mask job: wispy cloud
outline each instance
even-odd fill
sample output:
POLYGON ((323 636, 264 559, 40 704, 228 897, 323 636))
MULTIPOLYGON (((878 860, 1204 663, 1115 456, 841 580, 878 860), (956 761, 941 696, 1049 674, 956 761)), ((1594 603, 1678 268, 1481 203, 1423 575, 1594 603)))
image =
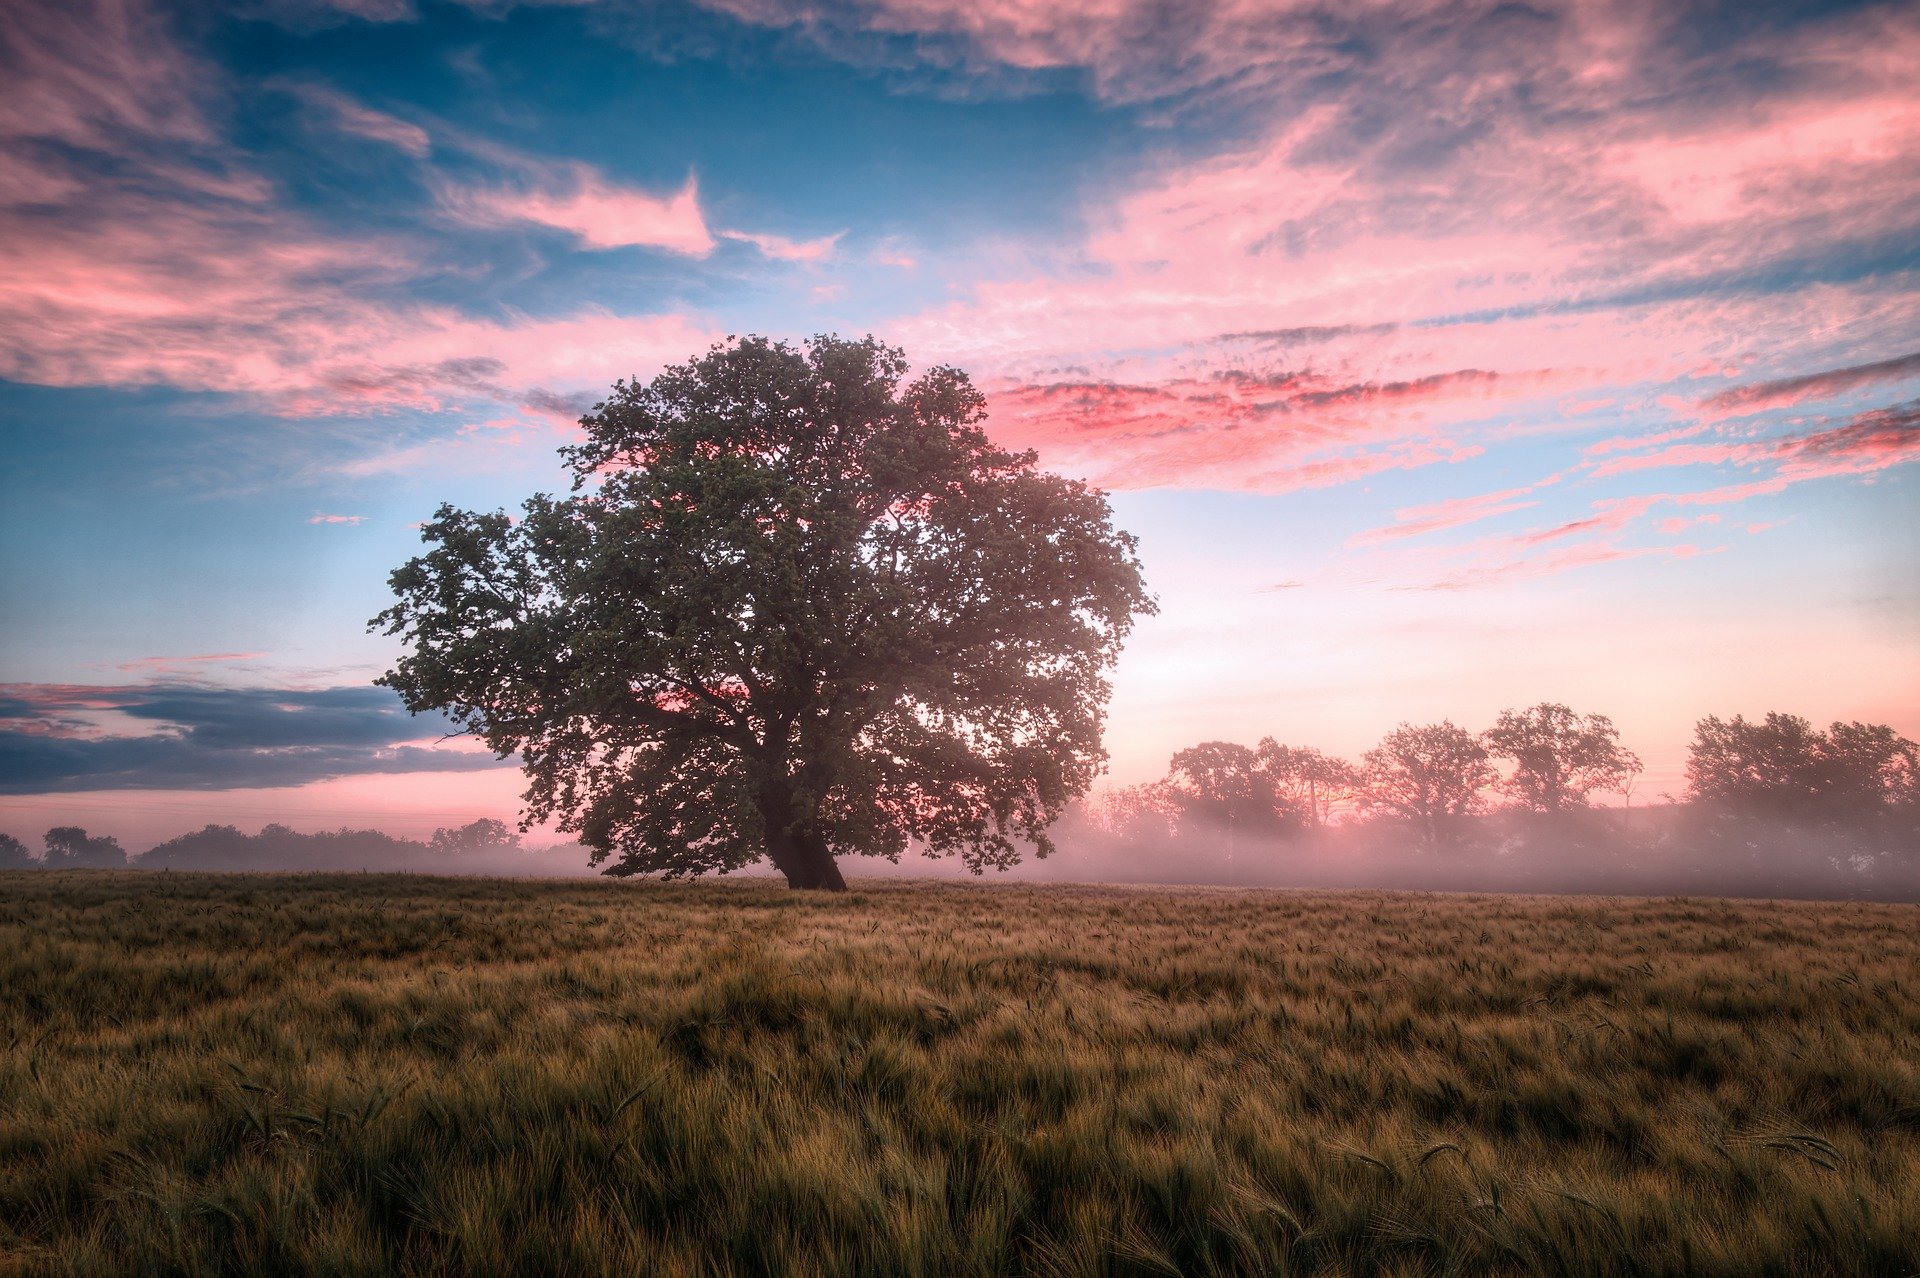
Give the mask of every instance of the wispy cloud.
MULTIPOLYGON (((51 386, 163 386, 246 397, 271 412, 292 416, 349 414, 401 407, 437 410, 485 400, 539 411, 590 388, 605 389, 609 368, 641 373, 698 349, 718 333, 689 313, 623 314, 582 306, 556 316, 470 310, 424 296, 448 278, 437 256, 444 224, 343 231, 298 212, 216 122, 228 89, 219 70, 186 49, 166 18, 137 0, 79 6, 31 6, 10 16, 0 57, 9 90, 0 96, 0 377, 51 386)), ((712 248, 694 185, 661 196, 612 183, 584 164, 533 159, 489 144, 469 159, 500 174, 499 185, 463 191, 471 217, 499 226, 557 226, 590 245, 643 244, 694 257, 712 248)), ((295 85, 292 91, 335 128, 380 142, 424 165, 434 146, 425 129, 318 85, 295 85)), ((445 182, 423 167, 423 182, 445 182)))
POLYGON ((431 771, 460 771, 503 766, 490 755, 416 744, 445 720, 411 716, 389 690, 369 687, 308 689, 207 687, 198 684, 157 682, 126 686, 0 684, 0 794, 34 794, 113 789, 223 789, 297 785, 340 776, 431 771))
POLYGON ((1462 526, 1537 506, 1537 500, 1521 500, 1558 477, 1553 477, 1538 483, 1462 498, 1454 498, 1395 511, 1395 523, 1361 533, 1349 540, 1349 546, 1368 546, 1462 526))
POLYGON ((832 258, 844 232, 805 240, 798 240, 773 234, 723 230, 720 237, 754 245, 765 257, 780 261, 819 264, 832 258))
POLYGON ((640 246, 700 257, 712 252, 715 242, 701 207, 697 182, 691 174, 677 190, 665 195, 610 183, 592 167, 582 164, 528 164, 516 183, 509 186, 441 185, 440 199, 449 214, 470 225, 491 226, 534 224, 569 232, 590 248, 607 249, 640 246))
POLYGON ((148 656, 117 664, 116 668, 128 672, 154 675, 176 671, 182 667, 193 667, 207 664, 257 660, 267 655, 262 651, 193 654, 173 656, 148 656))
POLYGON ((320 513, 316 513, 306 521, 312 525, 358 525, 366 521, 366 516, 320 513))
POLYGON ((1174 377, 1157 381, 1060 381, 992 386, 991 403, 995 435, 1018 445, 1038 448, 1056 465, 1088 473, 1108 487, 1197 486, 1272 492, 1342 483, 1382 471, 1466 460, 1484 451, 1481 445, 1454 440, 1438 427, 1504 395, 1526 396, 1528 377, 1505 380, 1470 369, 1406 381, 1358 382, 1315 370, 1222 368, 1200 377, 1174 377))
POLYGON ((1920 379, 1920 351, 1895 358, 1730 388, 1698 401, 1700 408, 1714 417, 1751 413, 1812 401, 1824 400, 1861 387, 1891 381, 1920 379))
POLYGON ((1402 591, 1457 592, 1523 579, 1555 576, 1569 571, 1637 559, 1689 559, 1704 553, 1715 553, 1693 545, 1657 546, 1624 546, 1611 542, 1594 540, 1577 543, 1546 554, 1507 555, 1460 568, 1447 575, 1426 581, 1396 585, 1390 588, 1402 591))
POLYGON ((425 128, 396 116, 370 108, 345 94, 320 85, 300 84, 291 89, 295 95, 326 118, 339 131, 390 146, 416 159, 425 159, 432 151, 432 138, 425 128))
POLYGON ((1598 479, 1654 469, 1707 465, 1775 466, 1780 477, 1788 482, 1839 475, 1868 473, 1920 459, 1920 400, 1861 413, 1841 425, 1823 427, 1777 437, 1695 443, 1672 443, 1649 452, 1617 457, 1591 467, 1588 477, 1598 479))
MULTIPOLYGON (((1906 58, 1920 56, 1920 19, 1879 9, 1776 30, 1719 26, 1711 47, 1680 40, 1686 13, 1550 4, 1521 11, 1436 3, 1304 15, 1296 6, 1183 5, 1179 22, 1143 41, 1164 9, 1125 0, 1093 13, 1014 5, 882 4, 860 10, 1011 67, 1086 67, 1102 95, 1128 101, 1195 93, 1229 96, 1252 117, 1280 121, 1239 151, 1170 163, 1088 202, 1089 235, 1075 250, 976 282, 968 294, 905 322, 913 347, 1000 374, 994 425, 1062 465, 1089 469, 1108 484, 1271 485, 1314 433, 1352 448, 1412 448, 1439 431, 1458 441, 1576 428, 1582 414, 1672 388, 1674 423, 1653 422, 1647 434, 1698 429, 1689 384, 1769 351, 1777 360, 1845 347, 1844 333, 1910 334, 1920 322, 1920 296, 1909 285, 1862 278, 1853 262, 1920 234, 1920 105, 1907 86, 1906 58), (1284 358, 1315 382, 1292 393, 1236 393, 1222 378, 1284 358), (1102 369, 1100 380, 1033 377, 1033 364, 1102 369), (1316 343, 1311 365, 1287 343, 1316 343), (1419 104, 1451 103, 1444 123, 1419 104), (1308 423, 1316 406, 1341 420, 1308 423), (1782 270, 1809 282, 1780 287, 1782 270)), ((1840 372, 1859 380, 1905 374, 1896 360, 1840 372)), ((809 20, 830 29, 852 11, 827 3, 809 20)), ((768 23, 784 21, 772 6, 748 10, 768 23)))

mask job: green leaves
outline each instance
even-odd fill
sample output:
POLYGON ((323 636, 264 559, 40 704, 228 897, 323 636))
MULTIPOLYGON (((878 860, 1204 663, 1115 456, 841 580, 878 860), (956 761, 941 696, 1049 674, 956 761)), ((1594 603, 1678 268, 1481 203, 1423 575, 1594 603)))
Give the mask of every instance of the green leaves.
POLYGON ((443 509, 422 533, 433 548, 392 574, 397 603, 372 623, 406 639, 410 651, 385 678, 415 710, 443 708, 503 755, 519 752, 528 766, 530 815, 577 830, 616 873, 726 871, 767 855, 795 882, 829 878, 834 854, 959 854, 976 870, 1017 860, 1019 841, 1046 850, 1044 829, 1097 773, 1109 669, 1136 615, 1151 611, 1131 536, 1114 530, 1104 495, 993 446, 980 428, 986 403, 961 371, 939 367, 907 383, 905 354, 875 341, 818 337, 800 349, 759 337, 733 340, 644 384, 622 382, 583 422, 588 439, 564 451, 576 495, 529 500, 520 519, 443 509))

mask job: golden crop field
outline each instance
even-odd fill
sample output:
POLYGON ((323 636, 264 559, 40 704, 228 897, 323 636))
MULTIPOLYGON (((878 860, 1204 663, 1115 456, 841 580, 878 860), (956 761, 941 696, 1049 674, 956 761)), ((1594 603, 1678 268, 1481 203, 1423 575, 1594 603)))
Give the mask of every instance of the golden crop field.
POLYGON ((843 898, 766 885, 41 872, 0 875, 0 1272, 42 1274, 1501 1274, 1902 1275, 1920 1268, 1920 906, 860 882, 843 898))

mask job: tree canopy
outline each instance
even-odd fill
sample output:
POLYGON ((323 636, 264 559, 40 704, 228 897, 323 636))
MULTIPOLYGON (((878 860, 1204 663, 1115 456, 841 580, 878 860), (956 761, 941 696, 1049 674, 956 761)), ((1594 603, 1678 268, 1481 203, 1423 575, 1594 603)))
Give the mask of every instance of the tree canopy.
POLYGON ((1342 806, 1358 798, 1365 782, 1359 769, 1344 759, 1327 755, 1315 748, 1280 745, 1273 737, 1265 737, 1256 746, 1258 765, 1274 789, 1277 807, 1312 829, 1323 829, 1342 806))
POLYGON ((1366 781, 1365 806, 1402 817, 1414 825, 1428 846, 1440 843, 1458 819, 1479 809, 1482 791, 1496 779, 1480 738, 1446 720, 1438 724, 1419 726, 1402 723, 1362 758, 1366 781))
POLYGON ((38 868, 40 863, 33 857, 26 846, 11 835, 0 833, 0 869, 19 869, 38 868))
POLYGON ((1920 809, 1920 747, 1887 725, 1836 722, 1824 733, 1800 716, 1769 712, 1762 721, 1711 716, 1697 722, 1686 770, 1690 799, 1727 812, 1804 820, 1848 819, 1873 814, 1920 809))
POLYGON ((1263 774, 1255 750, 1230 742, 1209 740, 1173 754, 1166 782, 1184 820, 1231 831, 1272 832, 1282 827, 1286 815, 1278 808, 1271 780, 1263 774))
POLYGON ((1563 704, 1542 702, 1525 710, 1506 710, 1482 738, 1491 756, 1512 760, 1512 772, 1496 783, 1500 790, 1528 810, 1547 815, 1585 806, 1594 790, 1624 791, 1643 767, 1638 757, 1620 745, 1618 733, 1608 716, 1592 714, 1581 717, 1563 704))
POLYGON ((480 818, 461 827, 443 827, 435 830, 429 841, 429 846, 433 853, 451 855, 520 850, 520 836, 504 822, 493 818, 480 818))
POLYGON ((116 839, 110 836, 89 836, 83 828, 72 826, 50 828, 45 835, 45 867, 54 869, 125 868, 128 863, 126 853, 116 839))
POLYGON ((585 442, 565 450, 575 495, 528 499, 519 517, 442 508, 422 530, 430 549, 391 574, 397 602, 371 623, 405 639, 407 653, 383 679, 415 710, 441 709, 503 756, 518 752, 528 773, 528 815, 578 832, 610 873, 694 874, 735 869, 766 857, 797 887, 843 887, 836 855, 958 854, 973 871, 1016 862, 1022 841, 1047 854, 1047 827, 1098 772, 1109 672, 1136 615, 1152 611, 1131 535, 1114 530, 1103 493, 1038 469, 1035 455, 997 449, 981 429, 986 403, 962 371, 938 366, 909 382, 904 353, 875 341, 817 337, 802 348, 752 336, 730 341, 647 382, 624 381, 582 421, 585 442))

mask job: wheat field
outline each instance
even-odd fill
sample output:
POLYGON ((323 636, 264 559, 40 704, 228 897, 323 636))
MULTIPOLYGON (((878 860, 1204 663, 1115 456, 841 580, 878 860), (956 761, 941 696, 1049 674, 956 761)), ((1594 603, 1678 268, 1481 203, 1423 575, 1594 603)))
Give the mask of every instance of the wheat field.
POLYGON ((820 897, 752 881, 697 884, 41 872, 0 877, 0 1274, 1226 1274, 1909 1275, 1920 1260, 1920 907, 1890 905, 857 882, 849 897, 820 897))

